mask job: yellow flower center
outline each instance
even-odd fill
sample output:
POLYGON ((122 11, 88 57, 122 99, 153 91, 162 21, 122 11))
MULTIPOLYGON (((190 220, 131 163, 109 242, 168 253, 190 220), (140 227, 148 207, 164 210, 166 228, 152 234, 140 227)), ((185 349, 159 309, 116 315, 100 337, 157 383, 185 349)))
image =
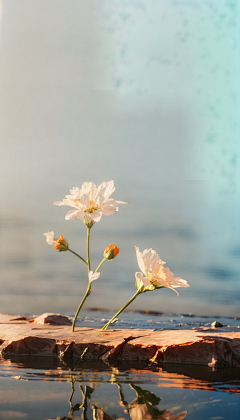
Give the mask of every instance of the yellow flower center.
POLYGON ((90 200, 89 199, 90 208, 85 210, 85 212, 92 213, 97 210, 98 210, 98 206, 94 201, 90 200))
MULTIPOLYGON (((156 287, 160 284, 157 280, 154 279, 153 275, 152 275, 148 273, 146 276, 149 280, 152 285, 156 287)), ((154 273, 157 274, 157 272, 154 273)))
MULTIPOLYGON (((89 199, 89 203, 90 207, 89 208, 84 210, 85 211, 83 212, 92 213, 97 210, 98 210, 98 206, 94 201, 90 200, 89 199)), ((82 203, 80 199, 73 199, 72 201, 81 209, 82 209, 82 203)))
POLYGON ((156 275, 164 280, 168 279, 167 278, 166 271, 165 273, 164 267, 160 267, 157 271, 156 269, 156 275))
POLYGON ((151 282, 154 280, 153 276, 149 273, 147 274, 146 275, 146 276, 149 280, 151 282))

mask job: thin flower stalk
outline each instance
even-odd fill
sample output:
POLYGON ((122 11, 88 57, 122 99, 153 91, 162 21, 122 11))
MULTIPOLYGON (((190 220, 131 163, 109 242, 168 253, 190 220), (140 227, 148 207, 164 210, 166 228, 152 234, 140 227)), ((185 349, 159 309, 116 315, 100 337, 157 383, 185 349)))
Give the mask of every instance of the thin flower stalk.
POLYGON ((76 321, 79 313, 86 299, 89 295, 91 292, 91 284, 89 281, 88 287, 84 296, 77 310, 73 321, 72 328, 72 332, 74 332, 76 321))
POLYGON ((90 272, 91 271, 90 260, 89 246, 90 242, 90 229, 92 228, 87 227, 87 258, 88 272, 90 272))
POLYGON ((106 330, 110 325, 117 317, 122 311, 126 309, 141 292, 142 291, 138 290, 137 291, 131 299, 114 315, 110 321, 106 324, 105 325, 101 330, 102 331, 106 330))
POLYGON ((54 232, 52 231, 50 232, 42 234, 46 237, 46 241, 49 245, 53 245, 54 243, 54 248, 60 251, 69 251, 75 255, 80 259, 88 266, 87 261, 78 254, 69 248, 68 243, 64 238, 62 234, 61 234, 59 238, 57 240, 54 236, 54 232))
POLYGON ((96 280, 99 278, 100 274, 97 270, 98 268, 94 271, 96 272, 94 274, 93 271, 90 271, 88 274, 89 282, 88 287, 84 296, 77 310, 73 321, 72 328, 72 332, 74 332, 74 330, 77 318, 80 311, 87 297, 90 295, 91 291, 91 285, 92 281, 96 280))
MULTIPOLYGON (((90 295, 91 291, 91 281, 89 281, 87 289, 83 298, 75 314, 72 326, 72 332, 74 332, 76 321, 79 313, 87 297, 90 295)), ((90 259, 90 254, 89 250, 90 244, 90 227, 87 227, 87 260, 88 272, 89 274, 91 270, 90 259)))
POLYGON ((86 260, 81 257, 80 255, 68 248, 68 252, 69 251, 75 255, 79 258, 87 265, 88 265, 86 260))
POLYGON ((106 258, 103 258, 103 259, 100 263, 95 271, 96 272, 98 272, 99 269, 106 260, 106 258))

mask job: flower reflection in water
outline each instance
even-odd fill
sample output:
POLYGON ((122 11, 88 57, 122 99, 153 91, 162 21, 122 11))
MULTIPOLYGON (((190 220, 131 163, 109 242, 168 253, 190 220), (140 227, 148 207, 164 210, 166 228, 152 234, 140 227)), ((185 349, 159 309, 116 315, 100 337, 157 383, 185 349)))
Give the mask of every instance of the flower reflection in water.
POLYGON ((162 411, 157 407, 161 400, 161 398, 157 397, 154 393, 144 390, 139 386, 133 384, 129 384, 130 388, 136 392, 137 397, 129 404, 127 402, 124 396, 121 384, 116 375, 118 373, 117 369, 114 369, 114 373, 112 374, 111 383, 118 386, 120 399, 119 404, 123 409, 123 417, 112 414, 112 416, 106 413, 99 402, 91 404, 91 400, 92 394, 99 384, 91 383, 92 386, 85 385, 84 388, 76 376, 70 379, 72 390, 69 400, 70 410, 67 417, 58 417, 54 419, 47 419, 50 420, 76 420, 80 418, 83 420, 123 420, 127 413, 132 420, 148 420, 152 419, 173 420, 183 420, 187 414, 187 410, 176 415, 175 416, 173 410, 164 410, 162 411), (82 403, 72 404, 72 401, 75 390, 75 384, 78 383, 82 396, 82 403), (89 417, 87 417, 87 413, 91 413, 89 417), (76 412, 78 413, 74 418, 76 412))
POLYGON ((129 384, 132 389, 134 389, 138 397, 132 401, 129 405, 127 410, 124 411, 129 414, 132 420, 158 419, 171 420, 181 420, 185 418, 187 414, 187 411, 184 411, 176 415, 175 416, 173 410, 164 410, 162 411, 155 407, 159 404, 161 399, 150 392, 142 389, 141 387, 131 384, 129 384))

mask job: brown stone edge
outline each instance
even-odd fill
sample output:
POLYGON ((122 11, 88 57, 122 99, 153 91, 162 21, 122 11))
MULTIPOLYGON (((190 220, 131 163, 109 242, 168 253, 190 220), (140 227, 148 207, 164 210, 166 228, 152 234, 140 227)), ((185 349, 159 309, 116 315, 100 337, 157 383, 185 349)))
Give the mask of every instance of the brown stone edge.
POLYGON ((146 361, 157 364, 168 363, 204 365, 212 366, 240 367, 240 333, 221 332, 212 330, 205 331, 193 330, 166 330, 162 331, 146 330, 107 330, 106 332, 96 331, 90 328, 78 327, 73 334, 69 325, 39 325, 31 323, 31 319, 13 318, 4 315, 0 327, 0 354, 3 358, 12 355, 54 356, 61 359, 74 357, 82 358, 83 354, 85 359, 96 359, 106 361, 116 360, 133 361, 146 361))
POLYGON ((143 343, 147 339, 146 335, 142 336, 122 338, 115 345, 107 342, 90 342, 92 341, 77 342, 74 340, 60 340, 43 337, 31 336, 31 335, 14 341, 8 340, 0 340, 0 353, 3 358, 10 355, 22 355, 55 356, 61 359, 75 357, 81 358, 83 353, 87 348, 84 359, 97 359, 107 361, 116 360, 149 361, 153 363, 168 363, 189 364, 206 365, 214 367, 220 366, 235 367, 240 367, 240 340, 225 339, 221 338, 203 337, 194 342, 188 342, 181 344, 174 344, 166 346, 155 344, 139 343, 144 338, 143 343))

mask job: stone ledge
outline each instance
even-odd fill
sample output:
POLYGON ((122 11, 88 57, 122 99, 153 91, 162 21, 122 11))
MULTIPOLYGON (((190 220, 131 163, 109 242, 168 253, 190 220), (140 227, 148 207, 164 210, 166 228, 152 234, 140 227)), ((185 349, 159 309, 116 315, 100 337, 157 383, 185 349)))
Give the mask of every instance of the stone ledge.
POLYGON ((69 357, 80 357, 86 348, 88 348, 85 354, 85 359, 116 360, 143 360, 155 363, 167 363, 190 364, 214 366, 240 367, 240 332, 223 332, 214 329, 202 330, 198 329, 188 330, 166 330, 162 331, 148 330, 111 329, 104 332, 84 327, 77 327, 73 334, 70 325, 59 325, 56 320, 58 316, 59 323, 65 322, 60 314, 44 314, 39 317, 41 324, 36 323, 37 318, 8 315, 0 315, 0 352, 2 357, 13 354, 54 356, 62 358, 69 357), (44 319, 51 315, 50 321, 54 320, 54 324, 46 324, 44 319))

